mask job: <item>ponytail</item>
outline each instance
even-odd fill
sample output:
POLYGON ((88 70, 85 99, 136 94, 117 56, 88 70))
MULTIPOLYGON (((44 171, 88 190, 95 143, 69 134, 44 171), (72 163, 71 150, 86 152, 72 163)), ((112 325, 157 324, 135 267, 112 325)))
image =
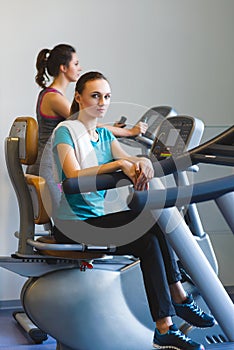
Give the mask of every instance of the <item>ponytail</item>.
POLYGON ((46 87, 46 83, 49 81, 49 77, 46 70, 47 66, 48 54, 49 56, 50 50, 48 49, 44 49, 40 51, 37 57, 36 65, 37 73, 36 77, 35 78, 36 83, 41 87, 44 88, 46 87))

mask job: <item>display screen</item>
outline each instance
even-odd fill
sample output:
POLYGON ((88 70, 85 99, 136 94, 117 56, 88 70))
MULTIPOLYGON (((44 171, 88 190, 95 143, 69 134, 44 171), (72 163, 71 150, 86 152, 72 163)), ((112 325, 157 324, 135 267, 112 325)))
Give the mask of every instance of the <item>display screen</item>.
POLYGON ((146 122, 148 124, 148 128, 145 133, 145 136, 149 138, 150 139, 154 140, 156 131, 161 122, 163 121, 164 117, 161 116, 161 115, 154 111, 150 111, 151 113, 148 112, 145 116, 145 118, 142 118, 141 122, 142 121, 146 122))
POLYGON ((175 146, 175 145, 180 133, 180 130, 176 129, 170 129, 167 139, 165 143, 165 144, 167 147, 171 147, 175 146))

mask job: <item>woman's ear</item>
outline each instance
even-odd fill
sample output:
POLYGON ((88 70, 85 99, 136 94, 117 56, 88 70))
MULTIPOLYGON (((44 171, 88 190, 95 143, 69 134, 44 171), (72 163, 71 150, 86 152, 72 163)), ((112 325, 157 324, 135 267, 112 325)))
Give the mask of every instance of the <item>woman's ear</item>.
POLYGON ((62 65, 61 63, 60 67, 60 71, 64 73, 68 72, 67 71, 67 69, 66 65, 62 65))
POLYGON ((75 100, 79 105, 80 101, 80 95, 77 90, 76 92, 75 90, 75 93, 74 98, 75 100))

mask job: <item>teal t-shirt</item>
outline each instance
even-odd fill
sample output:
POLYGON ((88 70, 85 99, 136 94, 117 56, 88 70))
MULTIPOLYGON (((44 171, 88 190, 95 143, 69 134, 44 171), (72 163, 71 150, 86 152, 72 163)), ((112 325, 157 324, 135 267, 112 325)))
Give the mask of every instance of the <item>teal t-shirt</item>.
MULTIPOLYGON (((98 191, 82 194, 66 194, 62 193, 60 205, 58 211, 57 218, 64 220, 78 220, 76 219, 85 220, 90 218, 104 215, 104 199, 106 191, 98 191)), ((90 141, 95 151, 99 165, 107 163, 113 161, 113 157, 111 149, 111 143, 115 138, 109 130, 105 128, 97 128, 98 136, 98 141, 96 142, 90 141)), ((62 170, 60 162, 58 157, 57 150, 57 145, 61 143, 67 144, 75 148, 69 130, 64 126, 60 126, 55 132, 53 145, 53 149, 57 168, 60 175, 60 180, 62 181, 66 179, 66 177, 62 170)))

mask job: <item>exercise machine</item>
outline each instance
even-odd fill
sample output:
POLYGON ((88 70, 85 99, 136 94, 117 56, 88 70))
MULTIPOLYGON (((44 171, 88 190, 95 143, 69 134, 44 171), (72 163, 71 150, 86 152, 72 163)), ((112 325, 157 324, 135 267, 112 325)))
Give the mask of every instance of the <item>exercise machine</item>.
MULTIPOLYGON (((1 266, 29 278, 22 291, 21 298, 24 309, 29 317, 37 326, 57 340, 59 349, 63 350, 78 349, 91 349, 95 345, 96 349, 143 349, 151 348, 152 334, 154 327, 150 317, 139 268, 139 262, 128 257, 106 259, 103 255, 106 251, 110 252, 115 247, 96 247, 83 244, 71 245, 62 245, 51 243, 51 237, 37 241, 34 236, 35 218, 39 224, 48 220, 46 213, 40 212, 43 202, 42 198, 45 194, 40 191, 46 191, 46 186, 40 178, 36 186, 30 178, 31 187, 35 187, 35 192, 41 195, 36 207, 32 208, 32 199, 22 167, 21 160, 25 164, 34 160, 24 156, 30 144, 30 139, 25 145, 24 137, 28 136, 26 131, 32 119, 17 119, 15 128, 17 135, 11 135, 6 141, 6 155, 9 174, 17 195, 20 211, 20 223, 18 251, 14 253, 12 257, 1 258, 0 262, 1 266), (50 255, 52 250, 55 255, 50 255), (80 271, 86 269, 86 272, 80 271)), ((220 307, 225 303, 225 308, 221 310, 227 317, 227 322, 223 322, 224 340, 232 340, 233 320, 230 314, 233 310, 233 306, 220 285, 217 276, 200 249, 189 229, 182 228, 188 244, 188 250, 192 249, 194 253, 198 253, 199 267, 202 273, 207 269, 205 276, 209 274, 213 288, 219 291, 216 302, 218 298, 225 298, 220 307)), ((183 253, 175 243, 178 238, 178 231, 181 226, 181 214, 175 215, 180 224, 174 227, 174 214, 178 212, 176 208, 163 209, 164 215, 156 213, 165 232, 168 236, 184 266, 188 267, 186 263, 188 256, 183 257, 183 253), (165 221, 169 217, 175 230, 167 232, 165 221), (171 218, 171 209, 173 209, 173 218, 171 218)), ((187 169, 191 164, 187 152, 183 157, 179 155, 179 165, 175 164, 174 156, 155 164, 156 173, 160 176, 174 171, 187 169), (165 164, 165 171, 161 170, 165 164)), ((102 177, 98 176, 95 180, 95 186, 106 187, 107 179, 110 188, 116 185, 115 175, 109 175, 102 177)), ((64 191, 76 191, 79 184, 83 191, 89 183, 78 183, 76 178, 64 184, 64 191)), ((205 299, 210 303, 199 278, 194 278, 195 272, 195 265, 188 270, 205 299)), ((219 186, 219 194, 224 195, 234 190, 231 185, 227 188, 226 179, 219 186)), ((211 302, 211 309, 218 321, 220 321, 219 313, 211 302)), ((122 174, 117 174, 117 185, 123 185, 121 178, 128 183, 122 174)), ((188 204, 194 198, 187 195, 185 203, 181 200, 180 205, 188 204)), ((164 200, 160 207, 169 206, 164 200)), ((164 189, 163 200, 168 191, 164 189)), ((147 199, 147 205, 151 202, 147 199)), ((207 182, 205 188, 209 187, 207 182)), ((34 123, 31 129, 35 128, 34 123)))
MULTIPOLYGON (((166 106, 161 106, 157 107, 153 107, 146 112, 139 120, 149 122, 149 127, 144 135, 140 135, 134 138, 120 138, 120 142, 128 145, 132 147, 141 148, 142 154, 147 155, 160 161, 161 160, 173 155, 175 157, 198 146, 202 138, 204 130, 204 125, 202 121, 197 118, 183 115, 178 115, 173 108, 166 106)), ((181 212, 195 237, 202 248, 214 269, 218 274, 218 266, 214 251, 211 244, 209 237, 204 231, 203 225, 200 218, 196 204, 194 203, 181 207, 181 212)), ((196 165, 191 165, 186 170, 175 172, 167 181, 169 186, 172 178, 177 186, 189 185, 190 181, 189 175, 196 173, 200 168, 196 165)), ((180 264, 181 272, 183 276, 184 280, 192 281, 184 269, 180 264)), ((151 181, 151 188, 153 188, 153 181, 151 181)))
MULTIPOLYGON (((194 253, 193 249, 189 250, 189 241, 184 229, 179 236, 175 239, 171 236, 171 232, 168 232, 168 238, 179 256, 187 270, 192 277, 202 294, 219 324, 226 333, 229 338, 233 341, 233 327, 234 321, 233 304, 220 284, 214 285, 215 277, 213 278, 208 268, 202 267, 199 263, 197 251, 194 253), (201 274, 196 274, 198 269, 201 274), (186 247, 186 251, 183 251, 183 247, 186 247)), ((134 193, 134 200, 128 205, 132 208, 137 207, 139 211, 141 208, 149 209, 161 208, 163 200, 170 207, 174 205, 205 201, 214 199, 218 205, 227 208, 233 195, 234 177, 231 175, 221 179, 217 179, 191 186, 186 186, 179 188, 168 189, 167 192, 162 187, 162 192, 158 189, 154 191, 138 193, 134 193), (226 184, 226 192, 220 188, 221 182, 226 184)), ((203 163, 216 164, 234 167, 234 147, 233 143, 234 135, 234 127, 232 126, 221 134, 185 154, 175 157, 168 158, 159 163, 155 163, 155 171, 166 175, 187 167, 192 164, 203 163)), ((231 212, 233 207, 232 203, 225 218, 231 229, 232 221, 231 212)), ((215 342, 222 341, 222 336, 214 337, 215 342)), ((164 221, 165 210, 160 220, 164 221)), ((226 345, 220 345, 220 349, 226 345)), ((207 340, 212 339, 207 336, 207 340)), ((230 349, 234 346, 231 344, 230 349)), ((194 329, 193 333, 197 332, 194 329)))

